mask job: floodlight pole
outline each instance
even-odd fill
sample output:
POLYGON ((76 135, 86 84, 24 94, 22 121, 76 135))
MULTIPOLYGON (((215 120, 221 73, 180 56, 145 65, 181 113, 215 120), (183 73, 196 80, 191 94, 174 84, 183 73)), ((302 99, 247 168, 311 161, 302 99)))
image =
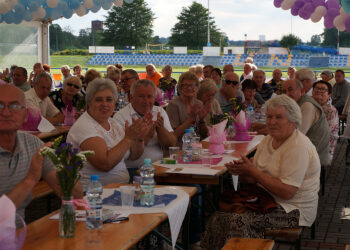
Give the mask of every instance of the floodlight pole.
POLYGON ((207 46, 211 46, 210 41, 210 25, 209 10, 209 0, 208 1, 208 26, 207 24, 208 28, 208 37, 207 46))

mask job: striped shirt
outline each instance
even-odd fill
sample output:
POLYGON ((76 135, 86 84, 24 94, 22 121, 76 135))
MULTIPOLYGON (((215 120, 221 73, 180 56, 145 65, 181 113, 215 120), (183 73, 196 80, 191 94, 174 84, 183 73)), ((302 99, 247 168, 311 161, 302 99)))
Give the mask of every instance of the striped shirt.
MULTIPOLYGON (((16 139, 16 145, 15 149, 13 153, 4 149, 0 146, 0 196, 7 193, 11 190, 27 176, 27 173, 30 167, 32 157, 37 151, 43 143, 42 141, 35 136, 24 132, 17 132, 16 139)), ((43 163, 42 172, 42 176, 44 176, 55 169, 50 159, 49 160, 46 156, 43 163)), ((18 209, 17 211, 24 219, 24 211, 26 206, 30 203, 31 199, 31 192, 18 209)))

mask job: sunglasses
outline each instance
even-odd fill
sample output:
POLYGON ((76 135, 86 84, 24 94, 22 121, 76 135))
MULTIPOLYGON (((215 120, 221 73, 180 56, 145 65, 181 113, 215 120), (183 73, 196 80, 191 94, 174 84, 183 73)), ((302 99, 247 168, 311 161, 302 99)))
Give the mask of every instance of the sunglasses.
POLYGON ((226 79, 225 81, 227 85, 233 84, 234 86, 238 84, 239 82, 238 81, 234 81, 228 80, 226 79))
POLYGON ((67 86, 71 87, 75 87, 74 88, 79 90, 80 88, 80 87, 76 85, 71 83, 67 83, 67 86))

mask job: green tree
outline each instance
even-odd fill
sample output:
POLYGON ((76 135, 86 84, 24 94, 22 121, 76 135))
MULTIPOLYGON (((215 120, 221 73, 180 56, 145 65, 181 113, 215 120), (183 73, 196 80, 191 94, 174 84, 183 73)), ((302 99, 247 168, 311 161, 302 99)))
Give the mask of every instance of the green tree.
POLYGON ((290 48, 299 44, 300 42, 301 44, 301 39, 298 37, 292 34, 287 35, 283 36, 279 43, 282 47, 287 48, 290 50, 290 48))
MULTIPOLYGON (((338 32, 336 28, 331 28, 333 29, 324 29, 324 32, 320 35, 324 38, 323 39, 322 45, 336 48, 337 47, 338 37, 338 32)), ((339 43, 340 47, 350 47, 350 33, 346 31, 342 32, 339 32, 339 43)))
POLYGON ((60 25, 56 24, 52 24, 49 28, 49 38, 50 46, 51 50, 56 51, 67 49, 82 48, 80 44, 79 43, 78 38, 72 33, 72 29, 68 26, 64 27, 64 29, 61 28, 60 25))
POLYGON ((208 19, 208 15, 209 15, 210 31, 210 41, 212 45, 217 46, 221 44, 226 45, 228 40, 226 35, 219 30, 216 26, 213 18, 208 14, 208 10, 201 3, 194 2, 188 7, 184 7, 181 12, 179 16, 177 17, 178 21, 172 29, 171 31, 172 33, 169 39, 169 44, 175 46, 186 46, 192 49, 200 49, 207 44, 208 28, 207 30, 208 19))
POLYGON ((122 48, 126 45, 130 45, 138 47, 142 46, 151 41, 153 30, 152 31, 153 26, 154 14, 145 2, 144 0, 135 0, 131 3, 124 2, 122 9, 114 6, 109 12, 104 23, 105 29, 103 33, 103 37, 102 42, 105 45, 112 45, 118 48, 122 48))
POLYGON ((312 34, 311 39, 309 44, 315 46, 319 46, 321 43, 321 35, 313 35, 312 34))

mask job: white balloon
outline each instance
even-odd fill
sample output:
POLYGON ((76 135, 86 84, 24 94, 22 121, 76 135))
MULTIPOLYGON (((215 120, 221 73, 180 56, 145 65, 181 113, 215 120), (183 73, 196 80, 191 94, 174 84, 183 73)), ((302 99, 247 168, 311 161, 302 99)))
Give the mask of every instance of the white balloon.
POLYGON ((81 17, 82 15, 83 17, 86 13, 86 10, 82 4, 78 9, 75 10, 76 14, 81 17))
POLYGON ((114 1, 113 2, 116 7, 122 7, 123 5, 123 0, 116 0, 114 1))
POLYGON ((33 13, 33 18, 42 19, 46 16, 46 11, 43 7, 39 7, 37 11, 33 13))
POLYGON ((310 20, 315 23, 319 22, 322 18, 324 16, 318 15, 315 11, 311 16, 310 20))
POLYGON ((0 2, 0 12, 1 14, 5 14, 10 10, 10 6, 7 4, 3 2, 0 2))
POLYGON ((339 15, 335 17, 333 21, 334 26, 340 31, 344 31, 346 29, 345 24, 345 20, 346 18, 340 15, 339 15))
POLYGON ((281 8, 284 10, 289 10, 294 4, 296 0, 284 0, 281 5, 281 8))
POLYGON ((94 4, 93 0, 84 0, 83 6, 87 9, 88 9, 92 8, 94 4))
POLYGON ((47 3, 48 7, 53 8, 55 8, 57 6, 58 2, 58 0, 47 0, 47 3))
POLYGON ((315 9, 314 13, 318 13, 317 14, 322 17, 326 15, 327 12, 327 8, 323 6, 319 6, 315 9))

